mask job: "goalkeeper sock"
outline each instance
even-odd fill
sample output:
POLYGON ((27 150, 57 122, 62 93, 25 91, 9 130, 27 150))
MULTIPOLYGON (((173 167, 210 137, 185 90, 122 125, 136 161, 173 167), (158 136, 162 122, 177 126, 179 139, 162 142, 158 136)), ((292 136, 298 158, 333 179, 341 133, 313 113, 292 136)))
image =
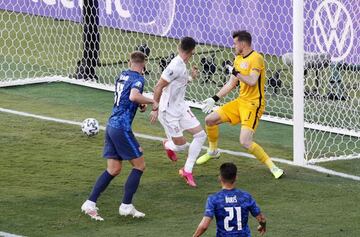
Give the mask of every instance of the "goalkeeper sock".
POLYGON ((188 155, 184 168, 185 172, 192 173, 192 170, 197 158, 199 155, 201 151, 201 149, 205 141, 207 136, 205 132, 203 130, 198 133, 193 135, 193 139, 189 147, 188 155))
POLYGON ((139 185, 141 177, 143 173, 143 171, 138 169, 133 168, 130 174, 129 175, 124 188, 124 196, 122 202, 122 203, 127 204, 131 204, 132 202, 133 195, 134 195, 139 185))
POLYGON ((267 154, 261 146, 254 142, 253 142, 249 148, 248 151, 256 157, 259 161, 263 163, 270 169, 274 167, 275 167, 275 165, 267 154))
POLYGON ((209 142, 209 148, 210 152, 216 151, 218 147, 218 143, 219 131, 218 125, 212 126, 207 126, 206 124, 206 129, 209 142))
POLYGON ((96 182, 90 195, 88 199, 89 200, 96 203, 97 200, 100 195, 107 187, 113 178, 114 178, 106 169, 99 177, 96 182))

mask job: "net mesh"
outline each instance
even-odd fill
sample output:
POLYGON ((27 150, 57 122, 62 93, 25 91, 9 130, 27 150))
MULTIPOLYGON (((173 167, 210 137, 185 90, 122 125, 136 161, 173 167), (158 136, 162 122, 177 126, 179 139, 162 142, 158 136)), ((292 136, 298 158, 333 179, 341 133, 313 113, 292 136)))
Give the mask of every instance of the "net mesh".
MULTIPOLYGON (((231 65, 234 58, 231 33, 235 30, 244 29, 252 33, 253 39, 253 47, 264 55, 267 69, 266 99, 267 103, 265 115, 269 120, 280 121, 291 121, 293 112, 292 107, 293 92, 292 81, 292 8, 291 1, 270 0, 265 2, 260 0, 246 1, 224 0, 213 1, 171 0, 104 0, 100 1, 88 0, 0 0, 0 21, 2 22, 0 48, 0 83, 29 78, 40 78, 48 76, 61 76, 75 79, 87 79, 103 85, 112 85, 117 74, 128 66, 127 59, 131 51, 138 49, 148 53, 148 63, 146 69, 147 91, 151 91, 164 68, 176 54, 178 41, 182 36, 192 36, 200 43, 190 64, 198 66, 201 75, 199 79, 189 85, 186 96, 189 101, 199 102, 216 93, 229 77, 226 65, 231 65), (96 18, 88 12, 97 12, 96 18), (84 35, 84 29, 88 34, 84 35)), ((359 6, 357 0, 335 1, 337 0, 315 1, 306 0, 305 5, 305 49, 306 53, 305 78, 305 120, 307 128, 305 132, 306 157, 307 161, 317 161, 321 158, 338 157, 358 157, 360 153, 359 133, 360 129, 359 100, 360 96, 359 35, 359 6)), ((225 103, 239 94, 237 89, 220 102, 225 103)))
POLYGON ((356 1, 338 1, 334 0, 322 1, 309 1, 305 2, 305 51, 309 52, 305 72, 305 121, 310 124, 314 124, 326 127, 329 132, 323 132, 311 129, 305 129, 306 153, 307 159, 314 162, 331 158, 347 157, 351 158, 360 157, 360 142, 359 138, 360 124, 360 112, 359 105, 360 93, 359 89, 360 77, 360 49, 359 32, 360 22, 359 18, 360 8, 356 1), (350 136, 344 134, 352 134, 350 136))

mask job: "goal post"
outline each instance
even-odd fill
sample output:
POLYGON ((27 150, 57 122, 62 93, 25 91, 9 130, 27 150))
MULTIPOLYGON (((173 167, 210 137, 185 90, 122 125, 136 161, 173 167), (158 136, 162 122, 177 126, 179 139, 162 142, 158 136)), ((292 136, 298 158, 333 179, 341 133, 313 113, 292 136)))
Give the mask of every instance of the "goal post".
MULTIPOLYGON (((186 98, 192 106, 199 108, 203 100, 217 92, 230 76, 227 66, 232 64, 234 57, 231 33, 236 30, 245 29, 253 35, 253 48, 263 54, 266 64, 266 108, 262 120, 293 126, 294 162, 299 165, 327 161, 360 158, 360 35, 359 0, 296 0, 292 1, 270 0, 248 0, 238 1, 228 0, 206 1, 178 0, 18 0, 12 1, 0 0, 0 21, 2 25, 0 47, 0 87, 37 83, 59 81, 108 90, 112 90, 114 77, 128 66, 127 58, 131 51, 140 50, 148 54, 148 60, 145 76, 147 80, 145 91, 150 93, 164 68, 176 54, 179 39, 184 36, 193 36, 199 43, 191 63, 197 65, 200 70, 200 79, 189 84, 186 98), (95 43, 85 44, 85 39, 95 39, 95 43), (90 15, 87 22, 83 20, 86 14, 90 15), (95 60, 89 59, 90 52, 95 60), (95 9, 96 17, 91 17, 95 9)), ((235 90, 220 103, 227 102, 239 94, 235 90)))
POLYGON ((294 163, 298 165, 305 165, 305 155, 304 132, 304 64, 304 0, 294 0, 293 3, 293 56, 293 86, 294 90, 293 97, 293 158, 294 163))

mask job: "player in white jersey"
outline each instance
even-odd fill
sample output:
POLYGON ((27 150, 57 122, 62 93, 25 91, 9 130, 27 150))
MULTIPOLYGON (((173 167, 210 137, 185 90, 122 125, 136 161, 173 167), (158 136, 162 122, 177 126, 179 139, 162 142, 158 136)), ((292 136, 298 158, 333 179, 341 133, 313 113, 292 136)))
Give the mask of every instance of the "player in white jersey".
POLYGON ((186 87, 189 81, 196 76, 196 69, 193 69, 191 78, 187 69, 186 64, 194 53, 196 43, 194 39, 190 37, 182 38, 178 48, 179 53, 170 63, 165 69, 162 74, 154 89, 154 100, 159 103, 159 108, 150 114, 150 121, 153 123, 158 119, 164 128, 167 138, 163 143, 165 149, 168 157, 173 161, 177 161, 177 157, 176 153, 184 150, 188 147, 182 131, 187 131, 193 135, 193 139, 189 147, 187 160, 183 168, 179 169, 179 175, 184 178, 188 185, 195 187, 196 185, 192 173, 193 167, 207 136, 200 123, 191 111, 185 100, 186 87))

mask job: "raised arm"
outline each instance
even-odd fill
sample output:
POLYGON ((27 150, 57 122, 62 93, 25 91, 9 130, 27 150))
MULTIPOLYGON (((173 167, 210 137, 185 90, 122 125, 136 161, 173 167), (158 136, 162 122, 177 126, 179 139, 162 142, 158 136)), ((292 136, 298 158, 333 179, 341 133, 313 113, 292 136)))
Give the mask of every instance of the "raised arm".
POLYGON ((232 75, 233 75, 237 78, 242 82, 250 86, 254 86, 258 83, 257 82, 259 79, 261 72, 265 67, 265 63, 263 57, 261 56, 257 56, 252 60, 251 64, 250 73, 249 75, 244 75, 237 71, 234 66, 232 71, 232 75))
POLYGON ((236 87, 238 83, 238 79, 236 77, 232 76, 230 76, 230 80, 222 87, 218 93, 216 93, 216 96, 220 97, 218 98, 220 99, 226 96, 232 89, 236 87))
POLYGON ((259 78, 260 73, 259 69, 253 69, 250 74, 251 75, 246 76, 236 71, 233 71, 233 75, 242 82, 250 86, 255 86, 259 78))
POLYGON ((198 237, 202 235, 208 228, 212 220, 210 217, 204 216, 202 220, 199 224, 194 234, 193 233, 193 237, 198 237))
POLYGON ((216 102, 228 94, 231 90, 237 86, 238 82, 238 78, 234 77, 236 76, 231 75, 230 80, 213 96, 203 101, 206 104, 202 107, 202 111, 206 113, 210 113, 212 110, 216 102))

